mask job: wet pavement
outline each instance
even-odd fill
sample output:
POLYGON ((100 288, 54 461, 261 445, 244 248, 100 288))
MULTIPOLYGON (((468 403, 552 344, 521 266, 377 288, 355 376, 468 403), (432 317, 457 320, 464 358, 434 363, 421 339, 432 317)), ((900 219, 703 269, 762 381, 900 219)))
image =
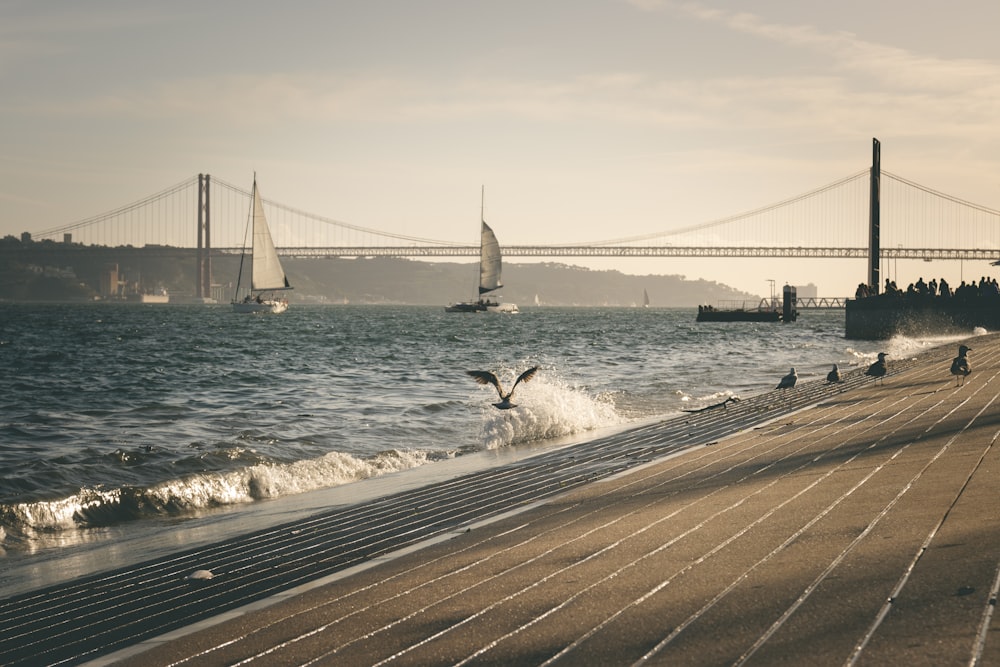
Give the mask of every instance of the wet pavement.
POLYGON ((113 663, 144 665, 299 664, 376 665, 509 664, 1000 664, 995 608, 1000 560, 1000 457, 994 444, 1000 432, 1000 336, 973 338, 972 375, 958 388, 948 369, 958 343, 928 351, 913 359, 892 361, 883 386, 853 370, 839 386, 817 381, 639 428, 109 573, 0 601, 0 664, 113 663), (212 580, 185 578, 199 568, 213 571, 212 580))

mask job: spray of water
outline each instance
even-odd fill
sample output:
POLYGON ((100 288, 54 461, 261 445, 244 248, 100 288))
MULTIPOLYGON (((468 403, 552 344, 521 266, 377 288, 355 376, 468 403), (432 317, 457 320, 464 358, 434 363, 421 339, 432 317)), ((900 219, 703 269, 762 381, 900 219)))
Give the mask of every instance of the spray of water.
MULTIPOLYGON (((481 439, 484 448, 491 449, 569 435, 622 423, 623 419, 616 411, 614 403, 609 396, 594 395, 585 389, 568 383, 550 370, 543 369, 530 383, 519 385, 514 400, 518 407, 508 410, 498 410, 486 403, 482 409, 481 439)), ((495 394, 489 398, 491 403, 494 399, 495 394)))
POLYGON ((300 493, 335 486, 423 465, 429 460, 426 451, 388 450, 370 458, 359 458, 343 452, 332 452, 318 458, 285 463, 264 463, 229 472, 195 474, 157 484, 147 488, 125 487, 110 489, 87 488, 63 499, 0 506, 0 516, 6 524, 16 526, 23 532, 66 530, 86 526, 110 525, 123 520, 148 516, 195 512, 205 509, 300 493))

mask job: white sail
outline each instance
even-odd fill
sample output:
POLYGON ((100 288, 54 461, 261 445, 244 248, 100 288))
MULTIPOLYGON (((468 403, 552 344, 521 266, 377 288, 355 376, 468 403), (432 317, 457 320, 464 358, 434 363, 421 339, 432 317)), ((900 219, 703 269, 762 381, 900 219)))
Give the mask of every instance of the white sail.
POLYGON ((491 228, 483 220, 482 224, 481 237, 480 280, 479 293, 483 294, 502 287, 501 278, 501 256, 499 244, 495 235, 491 228))
POLYGON ((485 222, 481 207, 480 275, 479 286, 479 300, 472 302, 462 302, 454 303, 446 307, 446 312, 472 313, 477 312, 490 312, 515 313, 519 312, 517 305, 510 303, 500 303, 498 299, 484 298, 483 295, 503 286, 501 280, 501 255, 499 243, 493 231, 485 222))
POLYGON ((264 213, 259 191, 254 181, 253 194, 254 199, 253 228, 253 259, 251 288, 255 291, 282 289, 288 288, 289 284, 280 263, 264 213))
POLYGON ((249 264, 247 271, 250 277, 250 291, 240 298, 245 289, 244 268, 244 260, 247 256, 245 247, 240 262, 240 269, 236 282, 236 290, 232 302, 233 312, 246 313, 268 313, 280 314, 288 308, 287 299, 279 299, 263 293, 291 288, 280 263, 263 210, 262 201, 254 178, 252 193, 251 215, 248 219, 248 232, 252 245, 249 264))

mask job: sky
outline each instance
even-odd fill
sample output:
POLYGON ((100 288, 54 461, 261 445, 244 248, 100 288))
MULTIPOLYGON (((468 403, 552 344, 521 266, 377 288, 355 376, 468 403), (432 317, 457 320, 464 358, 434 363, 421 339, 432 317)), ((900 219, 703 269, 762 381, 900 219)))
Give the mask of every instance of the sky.
MULTIPOLYGON (((984 0, 841 0, 837 3, 783 0, 674 2, 667 0, 479 0, 247 1, 3 0, 0 14, 0 236, 57 227, 117 208, 201 173, 248 187, 255 171, 267 198, 317 215, 391 233, 476 244, 481 188, 486 187, 486 215, 503 245, 582 243, 659 233, 752 210, 826 185, 870 166, 872 137, 882 143, 882 168, 918 183, 993 209, 1000 207, 1000 3, 984 0)), ((766 296, 770 282, 817 285, 820 296, 845 296, 867 277, 865 261, 769 259, 564 259, 556 261, 635 274, 677 274, 720 282, 766 296)), ((891 269, 904 284, 918 277, 977 278, 997 269, 963 262, 897 263, 891 269)))

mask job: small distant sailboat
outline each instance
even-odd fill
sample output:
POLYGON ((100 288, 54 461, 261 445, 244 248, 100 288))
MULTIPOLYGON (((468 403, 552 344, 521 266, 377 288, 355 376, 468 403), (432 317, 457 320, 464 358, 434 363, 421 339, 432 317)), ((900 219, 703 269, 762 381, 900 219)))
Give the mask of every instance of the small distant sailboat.
MULTIPOLYGON (((479 295, 478 301, 458 302, 445 307, 446 312, 495 312, 515 314, 519 312, 517 305, 509 303, 501 303, 496 299, 490 299, 483 296, 503 286, 501 280, 501 267, 502 261, 499 243, 493 231, 484 220, 483 205, 481 200, 481 225, 479 295)), ((484 188, 482 198, 484 199, 484 188)))
POLYGON ((264 213, 258 187, 254 176, 251 198, 251 210, 246 236, 251 237, 251 253, 248 273, 249 291, 243 299, 239 298, 246 254, 246 243, 241 255, 240 268, 236 283, 236 288, 232 304, 234 312, 245 313, 281 313, 288 309, 287 299, 274 297, 272 292, 292 289, 280 263, 264 213))
POLYGON ((643 294, 643 307, 645 308, 649 308, 650 304, 649 296, 647 291, 644 287, 643 294))

